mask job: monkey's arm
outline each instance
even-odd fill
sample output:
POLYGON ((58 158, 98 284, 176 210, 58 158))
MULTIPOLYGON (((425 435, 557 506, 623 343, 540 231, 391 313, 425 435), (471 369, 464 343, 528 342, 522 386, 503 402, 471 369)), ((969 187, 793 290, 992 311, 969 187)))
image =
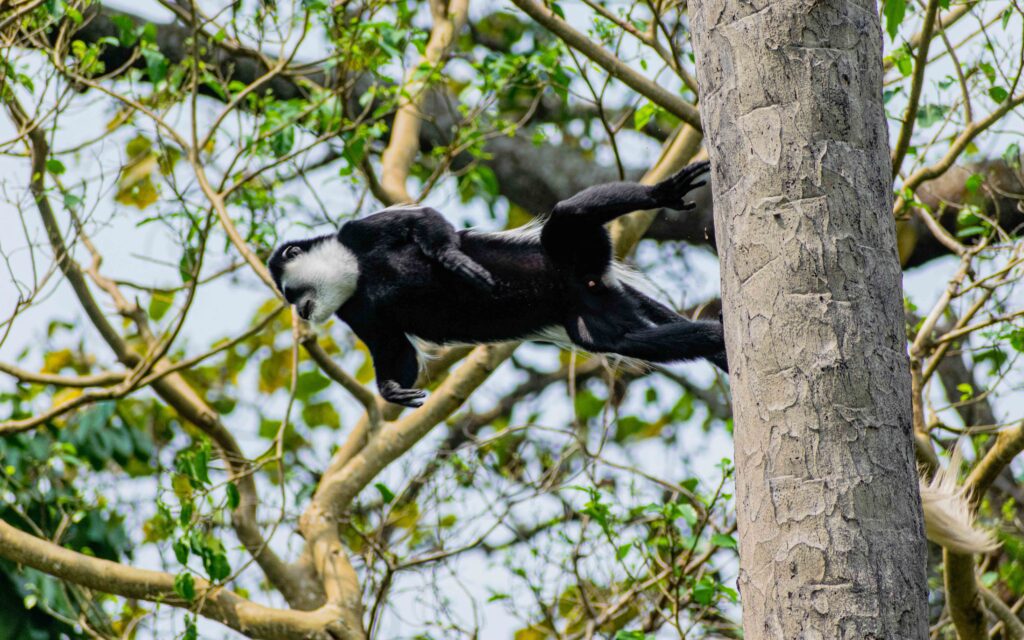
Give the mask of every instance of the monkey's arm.
POLYGON ((491 287, 495 284, 489 271, 462 251, 460 238, 454 228, 441 213, 425 206, 413 220, 412 233, 413 239, 424 254, 448 270, 479 286, 491 287))
POLYGON ((687 193, 695 188, 703 185, 705 181, 693 182, 696 178, 708 170, 709 165, 706 161, 688 165, 671 177, 653 186, 624 182, 599 185, 584 190, 568 199, 557 203, 547 224, 603 225, 620 216, 634 211, 664 207, 681 210, 693 209, 694 205, 685 203, 684 198, 687 193))
POLYGON ((346 245, 358 247, 365 251, 371 251, 399 243, 413 241, 425 256, 446 269, 479 286, 489 287, 494 285, 493 277, 486 269, 463 252, 460 247, 460 238, 452 225, 437 211, 428 207, 408 207, 381 211, 362 219, 346 223, 340 231, 340 237, 346 245))
POLYGON ((377 384, 381 396, 388 402, 412 408, 422 406, 422 400, 426 395, 425 391, 413 388, 418 372, 418 364, 415 350, 407 338, 399 332, 394 334, 376 336, 366 341, 372 356, 377 384))

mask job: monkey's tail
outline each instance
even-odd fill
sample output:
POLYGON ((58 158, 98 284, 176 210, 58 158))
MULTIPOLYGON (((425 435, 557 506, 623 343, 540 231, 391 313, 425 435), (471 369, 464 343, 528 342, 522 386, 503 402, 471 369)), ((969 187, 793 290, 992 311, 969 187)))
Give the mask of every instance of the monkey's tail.
POLYGON ((926 537, 933 542, 953 552, 965 554, 987 553, 994 550, 999 546, 992 534, 977 525, 971 508, 966 489, 957 483, 957 472, 960 466, 960 454, 958 449, 954 451, 949 465, 938 470, 930 481, 920 477, 920 490, 924 514, 926 537))

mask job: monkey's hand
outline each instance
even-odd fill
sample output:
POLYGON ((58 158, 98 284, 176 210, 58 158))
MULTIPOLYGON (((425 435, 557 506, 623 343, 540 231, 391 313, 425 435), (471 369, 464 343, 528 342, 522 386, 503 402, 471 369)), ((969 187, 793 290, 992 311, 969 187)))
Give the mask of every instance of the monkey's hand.
POLYGON ((690 191, 706 184, 705 180, 694 182, 695 178, 707 172, 711 166, 707 160, 690 164, 669 178, 653 186, 654 197, 660 206, 677 210, 691 210, 697 206, 693 203, 685 203, 684 198, 690 191))
POLYGON ((442 266, 480 288, 487 289, 494 287, 495 282, 490 272, 476 261, 460 251, 452 249, 444 252, 438 256, 438 260, 442 266))
POLYGON ((398 382, 391 380, 387 380, 378 385, 381 396, 387 401, 392 403, 411 408, 415 408, 419 407, 423 404, 422 400, 426 397, 426 392, 418 389, 409 389, 401 387, 398 382))

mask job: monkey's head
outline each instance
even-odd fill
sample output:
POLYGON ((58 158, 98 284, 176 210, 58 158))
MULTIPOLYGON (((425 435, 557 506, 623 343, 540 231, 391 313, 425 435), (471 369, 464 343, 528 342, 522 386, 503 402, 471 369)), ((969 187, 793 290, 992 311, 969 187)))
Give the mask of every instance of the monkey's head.
POLYGON ((353 294, 356 288, 359 275, 358 263, 354 254, 340 242, 336 233, 303 240, 285 242, 275 249, 268 262, 268 267, 275 283, 289 304, 296 306, 299 315, 310 323, 325 323, 353 294))

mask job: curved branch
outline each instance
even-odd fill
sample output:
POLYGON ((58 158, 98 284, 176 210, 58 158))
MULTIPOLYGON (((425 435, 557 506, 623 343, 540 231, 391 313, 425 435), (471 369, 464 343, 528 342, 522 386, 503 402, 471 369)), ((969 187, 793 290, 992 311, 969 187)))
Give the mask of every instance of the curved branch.
POLYGON ((550 9, 532 0, 512 0, 514 4, 536 21, 572 47, 606 70, 611 75, 696 129, 701 130, 700 116, 698 110, 693 105, 649 79, 575 29, 550 9))
POLYGON ((1004 626, 1006 635, 1009 640, 1024 640, 1024 624, 1014 611, 1008 606, 994 593, 985 587, 980 587, 980 593, 987 608, 1004 626))
POLYGON ((397 111, 391 129, 391 138, 381 157, 381 187, 391 204, 414 201, 405 187, 409 172, 419 148, 421 122, 426 117, 422 110, 424 95, 428 88, 426 79, 417 79, 422 73, 421 66, 426 65, 433 69, 442 67, 456 37, 466 22, 469 0, 431 0, 430 4, 433 23, 430 36, 422 60, 410 70, 402 91, 406 98, 397 111))
MULTIPOLYGON (((172 373, 154 380, 151 385, 155 393, 183 418, 196 426, 215 443, 223 460, 227 463, 229 474, 239 490, 240 498, 239 506, 232 512, 232 523, 241 542, 255 559, 269 579, 294 607, 313 609, 318 595, 316 588, 311 588, 301 571, 286 564, 269 548, 256 520, 256 511, 259 500, 253 475, 253 467, 230 432, 219 419, 216 413, 179 373, 172 373)), ((27 115, 5 83, 0 85, 0 90, 9 91, 5 106, 19 131, 26 132, 32 159, 31 191, 57 262, 90 320, 121 363, 128 367, 136 367, 142 359, 112 326, 100 309, 89 288, 84 274, 79 266, 71 257, 46 193, 45 178, 49 148, 44 134, 27 115)), ((161 374, 173 366, 165 360, 160 360, 153 365, 152 370, 161 374)))
POLYGON ((975 566, 973 556, 954 553, 944 549, 943 554, 945 573, 945 585, 949 612, 954 624, 959 640, 988 640, 988 632, 981 595, 975 576, 975 566))
POLYGON ((65 376, 54 374, 32 372, 15 366, 0 362, 0 373, 5 373, 23 383, 50 385, 72 388, 80 388, 110 386, 118 384, 126 378, 126 373, 110 371, 80 376, 65 376))
POLYGON ((924 18, 923 27, 920 35, 921 41, 915 56, 915 64, 910 93, 905 113, 895 146, 892 152, 892 175, 894 179, 899 175, 899 169, 909 147, 917 116, 918 105, 922 91, 925 72, 927 67, 927 57, 935 24, 938 7, 938 0, 929 0, 924 18))
POLYGON ((328 638, 328 632, 336 637, 349 638, 354 636, 339 624, 337 608, 329 605, 313 611, 288 611, 256 604, 225 588, 214 585, 200 578, 194 578, 196 597, 194 601, 183 600, 174 589, 175 576, 164 572, 141 569, 75 552, 22 531, 0 519, 0 556, 10 561, 28 566, 63 580, 105 593, 183 608, 197 607, 198 613, 253 638, 328 638))

